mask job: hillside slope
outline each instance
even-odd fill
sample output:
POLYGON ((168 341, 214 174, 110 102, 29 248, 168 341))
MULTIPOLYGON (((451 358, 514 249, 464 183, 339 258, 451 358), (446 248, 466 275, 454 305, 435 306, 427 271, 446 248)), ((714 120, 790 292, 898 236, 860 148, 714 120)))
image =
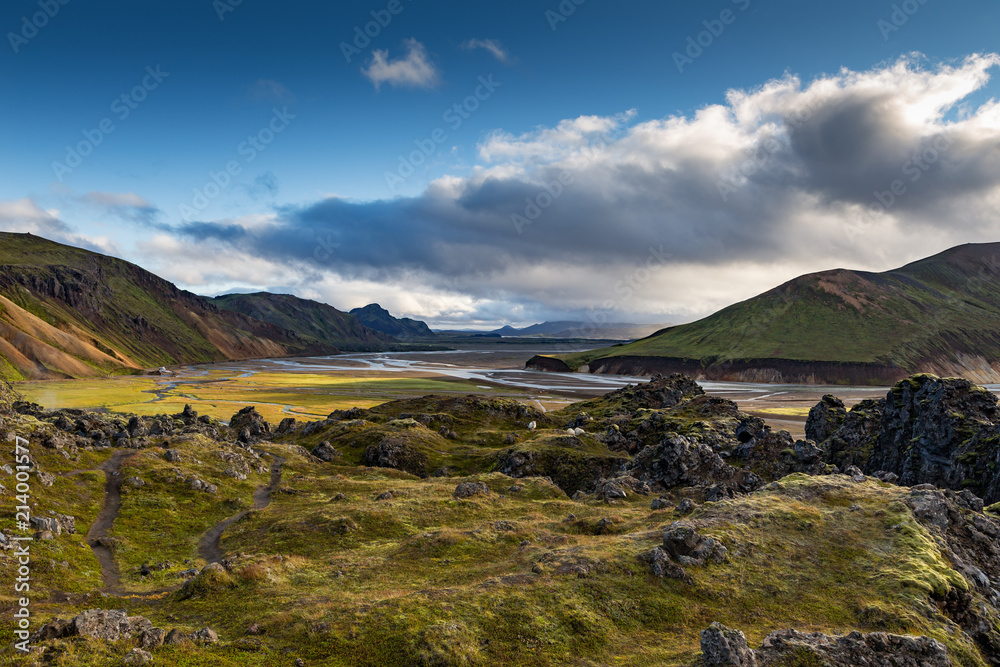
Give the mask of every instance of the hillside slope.
POLYGON ((592 372, 617 373, 688 372, 710 379, 765 381, 890 383, 916 371, 963 376, 978 382, 1000 382, 1000 244, 972 244, 957 247, 892 271, 875 273, 839 269, 806 275, 694 323, 667 328, 636 343, 561 357, 532 359, 531 365, 554 370, 586 369, 592 372))
POLYGON ((400 338, 433 338, 435 335, 425 322, 406 318, 396 318, 378 304, 370 304, 364 307, 352 309, 350 313, 355 316, 367 327, 400 338))
POLYGON ((0 376, 12 380, 81 377, 124 372, 151 366, 260 357, 336 353, 335 346, 307 339, 278 326, 218 308, 208 300, 177 288, 171 283, 125 261, 57 243, 28 234, 0 233, 0 376))
POLYGON ((380 350, 397 341, 391 335, 365 327, 354 315, 346 313, 326 304, 290 295, 263 293, 249 294, 232 294, 215 297, 213 303, 223 309, 243 314, 256 319, 274 324, 309 338, 324 342, 345 350, 380 350))

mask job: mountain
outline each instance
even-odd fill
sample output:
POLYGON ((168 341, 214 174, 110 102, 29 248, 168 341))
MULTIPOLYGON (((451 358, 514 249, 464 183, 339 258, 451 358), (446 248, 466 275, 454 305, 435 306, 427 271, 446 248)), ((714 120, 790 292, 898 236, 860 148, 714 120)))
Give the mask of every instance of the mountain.
POLYGON ((378 304, 370 304, 364 307, 352 309, 349 314, 356 316, 364 326, 402 339, 423 338, 431 338, 435 335, 424 322, 407 318, 395 318, 378 304))
POLYGON ((232 294, 215 297, 212 302, 223 309, 235 312, 294 331, 304 338, 315 339, 342 349, 382 349, 397 341, 393 336, 364 326, 355 315, 343 312, 329 305, 288 295, 281 295, 262 292, 250 294, 232 294))
POLYGON ((580 321, 549 321, 518 329, 508 325, 492 332, 505 336, 528 336, 566 338, 632 339, 645 337, 663 328, 663 325, 648 325, 629 323, 606 323, 602 324, 580 321))
POLYGON ((1000 382, 1000 243, 963 245, 883 274, 840 269, 805 275, 694 323, 670 327, 631 344, 560 357, 538 357, 528 362, 531 367, 552 370, 585 370, 603 373, 644 374, 679 371, 707 379, 784 382, 889 384, 912 373, 927 372, 943 375, 960 375, 977 382, 1000 382))
POLYGON ((152 366, 263 357, 337 353, 335 346, 304 338, 292 331, 220 308, 204 298, 183 290, 129 262, 57 243, 29 234, 0 233, 0 376, 13 380, 83 377, 126 372, 152 366))

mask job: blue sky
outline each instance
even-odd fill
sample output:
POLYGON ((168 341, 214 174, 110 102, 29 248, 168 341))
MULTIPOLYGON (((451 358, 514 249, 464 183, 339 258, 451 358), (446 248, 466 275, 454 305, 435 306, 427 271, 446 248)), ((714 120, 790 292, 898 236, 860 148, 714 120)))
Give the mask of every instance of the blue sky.
MULTIPOLYGON (((213 0, 131 3, 72 0, 8 0, 0 12, 4 131, 0 136, 0 224, 118 253, 199 293, 265 288, 296 293, 347 308, 378 300, 395 311, 450 326, 593 317, 660 322, 690 319, 805 271, 845 264, 881 269, 943 249, 942 243, 996 239, 985 214, 994 190, 977 190, 981 205, 968 205, 967 223, 921 235, 922 243, 883 244, 906 221, 917 225, 910 204, 934 189, 926 187, 886 214, 891 218, 809 252, 784 241, 792 229, 807 243, 819 219, 846 215, 843 206, 864 205, 866 194, 846 198, 824 163, 806 163, 781 108, 767 112, 784 118, 785 145, 811 172, 786 195, 799 203, 767 211, 774 194, 740 209, 709 194, 704 202, 646 197, 651 192, 698 190, 679 181, 692 169, 643 162, 646 147, 696 146, 666 121, 695 121, 706 108, 735 109, 726 91, 756 91, 791 74, 803 95, 816 80, 827 80, 840 97, 814 90, 818 105, 834 111, 859 93, 851 74, 873 78, 906 59, 901 74, 884 78, 898 103, 915 109, 951 81, 972 77, 894 147, 906 154, 951 124, 965 122, 967 132, 993 130, 996 67, 991 61, 969 64, 969 55, 999 53, 1000 5, 984 0, 906 2, 721 0, 714 2, 422 2, 418 0, 340 3, 213 0), (540 220, 520 229, 508 219, 524 212, 524 186, 544 184, 574 162, 573 149, 610 147, 588 163, 614 160, 614 175, 640 164, 622 191, 606 192, 607 210, 584 200, 605 184, 595 172, 579 173, 540 220), (629 240, 606 255, 576 251, 559 240, 575 237, 599 248, 629 240), (366 25, 375 36, 346 61, 344 49, 366 25), (66 147, 97 144, 70 170, 66 147), (412 175, 386 180, 419 147, 412 175), (927 75, 939 77, 913 94, 908 85, 927 75), (442 197, 461 208, 461 217, 442 209, 442 197), (580 263, 608 269, 577 273, 580 263), (758 250, 742 234, 765 240, 758 250)), ((895 136, 901 125, 846 128, 839 116, 826 126, 859 138, 873 131, 895 136)), ((963 168, 974 156, 952 150, 927 173, 963 168)), ((765 119, 743 138, 760 142, 769 131, 765 119)), ((788 165, 782 149, 761 171, 788 165)), ((979 155, 977 166, 989 174, 995 163, 979 155)), ((885 184, 873 171, 872 194, 885 184)))

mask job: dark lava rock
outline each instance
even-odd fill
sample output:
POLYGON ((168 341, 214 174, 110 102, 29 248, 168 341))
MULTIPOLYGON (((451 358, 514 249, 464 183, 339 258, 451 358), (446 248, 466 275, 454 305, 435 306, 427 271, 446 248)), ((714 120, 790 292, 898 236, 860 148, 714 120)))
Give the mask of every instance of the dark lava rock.
POLYGON ((701 647, 703 654, 703 659, 705 667, 757 667, 755 654, 749 647, 744 633, 738 630, 731 630, 714 621, 710 627, 701 633, 701 647))
POLYGON ((649 566, 650 573, 657 577, 679 580, 689 584, 694 583, 682 568, 671 560, 669 554, 660 547, 656 547, 650 551, 639 554, 638 559, 649 566))
POLYGON ((665 532, 663 538, 663 550, 682 564, 687 565, 700 566, 711 560, 717 563, 721 563, 727 560, 727 549, 717 539, 699 534, 691 524, 681 521, 673 523, 665 532))
MULTIPOLYGON (((867 473, 893 473, 902 485, 930 484, 951 489, 970 489, 989 503, 1000 501, 1000 402, 993 393, 964 379, 920 374, 898 382, 883 401, 865 401, 852 408, 837 429, 821 444, 827 453, 828 460, 844 469, 854 464, 867 473)), ((821 405, 814 408, 817 417, 806 426, 814 435, 823 432, 830 420, 823 421, 821 405)))
POLYGON ((640 408, 657 409, 669 408, 676 406, 682 402, 706 394, 701 386, 691 378, 680 374, 673 374, 670 376, 656 375, 648 383, 627 386, 606 395, 603 400, 607 402, 620 402, 623 408, 635 411, 640 408))
POLYGON ((342 453, 333 447, 329 441, 323 441, 312 450, 311 454, 323 461, 328 462, 334 461, 342 457, 342 453))
POLYGON ((824 396, 818 404, 810 409, 805 427, 806 438, 815 442, 824 442, 840 428, 847 416, 847 411, 842 400, 835 396, 829 394, 824 396))
POLYGON ((363 455, 363 463, 368 466, 390 468, 406 471, 422 477, 426 476, 426 468, 428 461, 428 456, 404 439, 390 436, 385 438, 376 446, 368 446, 363 455))
POLYGON ((484 482, 463 482, 456 487, 453 493, 453 497, 457 499, 462 499, 480 496, 487 496, 491 494, 489 488, 484 482))
POLYGON ((760 649, 750 649, 742 632, 727 628, 718 623, 714 623, 700 635, 705 667, 786 667, 790 665, 822 665, 826 667, 856 667, 860 665, 872 665, 900 667, 951 667, 953 664, 944 646, 932 638, 877 633, 865 634, 854 632, 844 636, 832 636, 819 633, 804 634, 793 630, 774 631, 766 637, 760 649))
POLYGON ((264 419, 256 410, 253 406, 249 406, 242 409, 231 418, 230 423, 230 428, 235 432, 239 434, 238 439, 242 442, 252 442, 253 440, 266 439, 271 433, 270 425, 264 419))
POLYGON ((647 447, 638 453, 627 468, 628 474, 654 488, 669 489, 680 486, 714 487, 721 486, 724 495, 750 492, 762 486, 762 480, 752 472, 730 466, 710 446, 689 437, 674 435, 655 446, 647 447))

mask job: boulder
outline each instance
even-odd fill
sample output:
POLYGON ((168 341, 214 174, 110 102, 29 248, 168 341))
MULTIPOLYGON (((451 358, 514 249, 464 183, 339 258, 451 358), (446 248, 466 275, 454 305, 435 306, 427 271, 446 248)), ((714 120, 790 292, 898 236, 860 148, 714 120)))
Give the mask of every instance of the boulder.
POLYGON ((256 440, 265 439, 269 437, 271 433, 271 427, 256 410, 253 406, 248 406, 237 413, 230 419, 230 428, 238 434, 238 440, 243 443, 250 443, 256 440))
POLYGON ((219 639, 218 634, 210 628, 206 627, 196 631, 192 632, 190 636, 191 640, 197 643, 208 644, 213 644, 218 643, 219 639))
POLYGON ((773 632, 767 636, 760 649, 750 649, 742 632, 727 628, 718 623, 714 623, 701 634, 702 662, 706 667, 786 667, 790 665, 822 665, 826 667, 856 667, 860 665, 872 665, 900 667, 949 667, 953 665, 945 647, 934 639, 922 636, 902 636, 879 632, 868 634, 855 632, 842 636, 834 636, 817 633, 804 634, 791 629, 773 632))
POLYGON ((484 482, 463 482, 456 486, 452 496, 457 499, 462 499, 480 496, 486 496, 490 495, 490 489, 484 482))
POLYGON ((818 404, 810 409, 805 427, 806 439, 821 443, 826 441, 841 427, 847 416, 847 410, 842 400, 835 396, 829 394, 824 396, 818 404))
POLYGON ((754 651, 749 648, 744 632, 727 628, 714 621, 709 628, 701 632, 701 647, 703 654, 703 659, 705 667, 757 667, 757 661, 754 651))
POLYGON ((150 664, 153 660, 152 654, 140 648, 133 648, 123 659, 123 665, 145 665, 150 664))
POLYGON ((333 447, 329 441, 323 441, 311 451, 311 455, 325 462, 332 462, 342 457, 342 453, 333 447))
POLYGON ((683 521, 673 522, 664 533, 663 540, 663 550, 683 565, 700 566, 711 560, 717 563, 721 563, 727 560, 727 550, 717 539, 704 536, 697 532, 691 524, 683 521))
POLYGON ((425 476, 428 457, 405 439, 392 436, 387 436, 377 446, 373 445, 368 447, 363 454, 363 463, 369 466, 391 468, 405 471, 420 476, 425 476))

